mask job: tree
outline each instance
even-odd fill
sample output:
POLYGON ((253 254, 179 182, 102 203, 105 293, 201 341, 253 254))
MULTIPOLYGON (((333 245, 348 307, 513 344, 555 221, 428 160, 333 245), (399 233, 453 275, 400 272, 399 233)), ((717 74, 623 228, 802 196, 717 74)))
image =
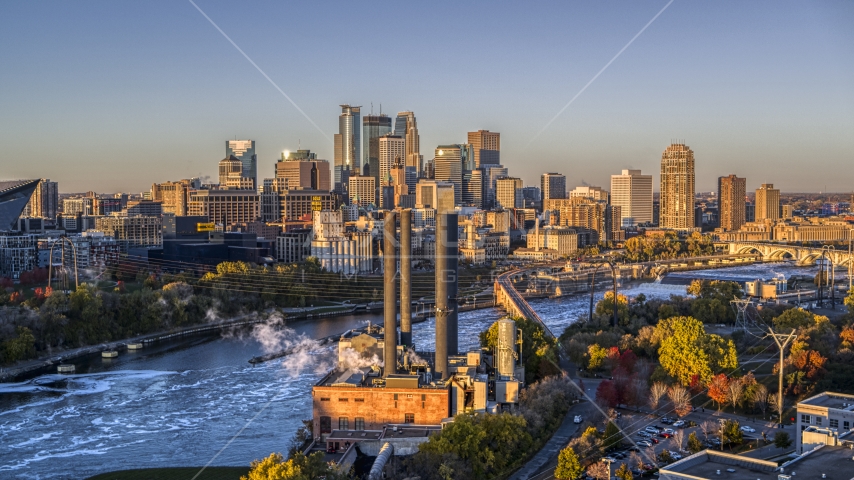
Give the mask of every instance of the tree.
POLYGON ((689 433, 687 447, 689 451, 693 454, 703 450, 704 449, 703 445, 697 437, 696 432, 689 433))
POLYGON ((757 384, 753 392, 752 401, 754 406, 760 410, 761 410, 764 420, 766 412, 769 405, 769 391, 767 387, 763 384, 757 384))
POLYGON ((794 329, 809 327, 815 323, 815 315, 801 308, 790 308, 777 317, 772 320, 776 330, 783 331, 787 331, 794 329))
POLYGON ((626 463, 622 463, 619 468, 614 474, 618 479, 623 480, 633 480, 633 475, 630 470, 626 463))
POLYGON ((684 446, 684 429, 677 429, 674 433, 670 440, 672 445, 674 446, 676 451, 682 451, 684 446))
POLYGON ((614 382, 607 380, 603 380, 596 389, 596 402, 603 407, 613 408, 617 407, 618 397, 614 382))
POLYGON ((673 459, 668 450, 662 450, 657 456, 657 458, 660 462, 665 463, 669 463, 673 461, 673 459))
POLYGON ((715 422, 711 420, 704 420, 700 425, 700 429, 704 436, 704 439, 708 440, 710 434, 718 434, 719 425, 715 422))
POLYGON ((324 460, 323 452, 316 452, 312 455, 306 456, 299 452, 292 458, 284 462, 282 454, 274 453, 262 460, 256 460, 251 463, 251 469, 247 476, 242 476, 240 480, 313 480, 323 478, 330 480, 341 478, 324 460))
MULTIPOLYGON (((613 296, 613 291, 607 291, 604 295, 603 299, 598 302, 596 306, 595 313, 598 316, 613 319, 613 311, 614 307, 613 296)), ((627 325, 629 322, 629 313, 628 298, 624 295, 618 293, 617 299, 617 311, 618 321, 620 325, 627 325)))
POLYGON ((726 420, 722 427, 722 444, 728 444, 731 450, 733 445, 739 445, 743 443, 743 433, 740 429, 739 422, 734 420, 726 420))
POLYGON ((679 417, 683 417, 691 412, 692 408, 690 400, 690 395, 687 389, 679 385, 673 385, 668 390, 667 394, 674 407, 675 412, 679 417))
POLYGON ((601 367, 608 354, 607 350, 602 347, 598 344, 594 343, 588 347, 588 354, 589 358, 588 369, 595 370, 601 367))
POLYGON ((598 480, 608 480, 609 476, 609 466, 604 462, 600 461, 592 464, 587 468, 587 475, 588 475, 598 480))
POLYGON ((613 422, 609 421, 606 427, 605 431, 603 435, 603 448, 607 450, 617 445, 621 442, 622 438, 622 434, 618 426, 613 422))
POLYGON ((658 408, 660 400, 667 392, 667 385, 662 382, 654 382, 650 388, 650 406, 654 411, 658 408))
POLYGON ((739 380, 734 380, 729 382, 728 389, 728 395, 727 399, 733 408, 734 409, 741 404, 742 400, 742 394, 744 390, 744 384, 739 380))
POLYGON ((791 446, 793 442, 790 436, 787 432, 776 432, 774 439, 774 445, 778 448, 785 449, 791 446))
POLYGON ((730 380, 724 373, 713 376, 708 385, 708 395, 712 400, 718 404, 719 411, 721 407, 725 402, 726 404, 729 397, 729 388, 730 380))
POLYGON ((660 321, 656 328, 660 333, 662 341, 658 351, 660 364, 668 374, 677 379, 684 385, 689 385, 692 377, 697 374, 704 381, 712 376, 708 355, 700 346, 700 342, 706 335, 702 323, 691 317, 673 317, 660 321))
POLYGON ((567 446, 560 452, 557 466, 554 473, 554 478, 561 480, 576 480, 585 472, 576 453, 571 447, 567 446))

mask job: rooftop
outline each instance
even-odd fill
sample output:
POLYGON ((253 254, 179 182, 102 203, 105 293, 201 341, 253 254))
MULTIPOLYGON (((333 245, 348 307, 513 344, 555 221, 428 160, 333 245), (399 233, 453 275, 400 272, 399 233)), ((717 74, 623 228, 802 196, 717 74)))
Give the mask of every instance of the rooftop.
POLYGON ((795 479, 817 479, 824 478, 849 480, 854 474, 854 449, 848 446, 824 446, 803 455, 783 465, 782 470, 773 462, 736 455, 710 450, 706 450, 690 456, 665 467, 660 470, 660 478, 664 480, 688 479, 695 480, 710 479, 779 480, 779 475, 791 475, 795 479))
POLYGON ((805 405, 816 406, 839 410, 854 411, 854 395, 829 392, 824 392, 801 401, 797 405, 805 405))

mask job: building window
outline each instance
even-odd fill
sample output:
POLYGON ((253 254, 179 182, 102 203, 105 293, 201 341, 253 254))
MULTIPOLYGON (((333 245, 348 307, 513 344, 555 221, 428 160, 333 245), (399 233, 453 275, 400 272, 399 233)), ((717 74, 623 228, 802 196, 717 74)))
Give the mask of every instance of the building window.
POLYGON ((822 417, 817 416, 815 420, 816 425, 822 425, 822 417))
POLYGON ((339 425, 338 429, 341 430, 345 430, 343 431, 349 430, 349 421, 347 417, 339 417, 339 425))
POLYGON ((364 402, 364 398, 356 398, 355 397, 354 402, 359 402, 363 403, 364 402))
POLYGON ((809 415, 802 414, 801 417, 801 422, 804 423, 809 424, 811 421, 811 419, 809 415))
POLYGON ((843 423, 843 427, 845 430, 849 430, 850 429, 850 425, 849 421, 844 421, 843 423))
POLYGON ((832 428, 838 428, 838 420, 834 419, 830 419, 829 422, 829 427, 832 428))
POLYGON ((325 416, 321 416, 320 419, 320 433, 322 434, 327 433, 331 433, 332 428, 331 427, 331 417, 325 416))
POLYGON ((341 402, 348 402, 348 399, 346 398, 339 398, 338 401, 341 402))
POLYGON ((330 401, 330 398, 323 397, 319 400, 324 401, 330 401))
POLYGON ((355 417, 354 422, 355 430, 360 431, 365 429, 364 424, 364 418, 362 417, 355 417))
POLYGON ((406 413, 404 423, 410 424, 411 423, 415 423, 415 418, 414 413, 406 413))

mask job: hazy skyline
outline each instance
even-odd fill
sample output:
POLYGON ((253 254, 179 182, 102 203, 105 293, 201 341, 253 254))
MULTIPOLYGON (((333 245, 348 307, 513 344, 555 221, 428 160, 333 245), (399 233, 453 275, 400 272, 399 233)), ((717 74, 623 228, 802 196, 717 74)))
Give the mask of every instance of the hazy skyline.
POLYGON ((583 182, 608 188, 610 176, 630 167, 654 176, 657 191, 660 156, 672 139, 683 139, 696 153, 697 191, 714 191, 717 177, 732 174, 747 178, 748 192, 767 182, 787 191, 852 191, 854 150, 854 4, 847 2, 672 3, 539 137, 538 133, 668 2, 405 5, 399 8, 345 4, 238 3, 195 0, 199 7, 325 132, 325 137, 246 60, 189 2, 109 3, 3 3, 0 57, 6 67, 0 75, 0 137, 6 154, 0 178, 52 178, 63 192, 93 190, 102 192, 147 190, 152 183, 196 176, 216 177, 217 162, 224 157, 224 139, 256 139, 259 178, 271 177, 280 152, 303 146, 332 162, 332 135, 337 132, 339 104, 347 103, 393 115, 407 109, 416 113, 425 162, 438 144, 465 143, 467 132, 485 128, 502 134, 502 163, 529 185, 538 185, 541 172, 556 171, 567 175, 567 190, 583 182))

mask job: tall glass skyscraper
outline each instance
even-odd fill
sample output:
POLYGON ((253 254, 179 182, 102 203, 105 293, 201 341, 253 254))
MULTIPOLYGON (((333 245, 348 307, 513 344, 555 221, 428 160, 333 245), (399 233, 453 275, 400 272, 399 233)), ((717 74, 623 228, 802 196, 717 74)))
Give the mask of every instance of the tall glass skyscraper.
POLYGON ((420 153, 420 138, 418 132, 416 119, 414 113, 410 111, 398 112, 395 122, 394 134, 403 137, 405 141, 406 154, 405 159, 405 166, 415 168, 420 177, 424 168, 423 163, 423 158, 420 153))
POLYGON ((255 140, 228 140, 226 143, 226 158, 233 156, 240 160, 242 165, 242 172, 240 176, 253 179, 257 186, 257 156, 255 152, 255 140))
POLYGON ((360 173, 364 175, 375 177, 375 184, 379 186, 382 182, 380 160, 380 151, 379 138, 392 132, 392 121, 390 117, 384 114, 377 115, 366 115, 363 119, 364 138, 363 153, 364 151, 365 166, 360 173))

